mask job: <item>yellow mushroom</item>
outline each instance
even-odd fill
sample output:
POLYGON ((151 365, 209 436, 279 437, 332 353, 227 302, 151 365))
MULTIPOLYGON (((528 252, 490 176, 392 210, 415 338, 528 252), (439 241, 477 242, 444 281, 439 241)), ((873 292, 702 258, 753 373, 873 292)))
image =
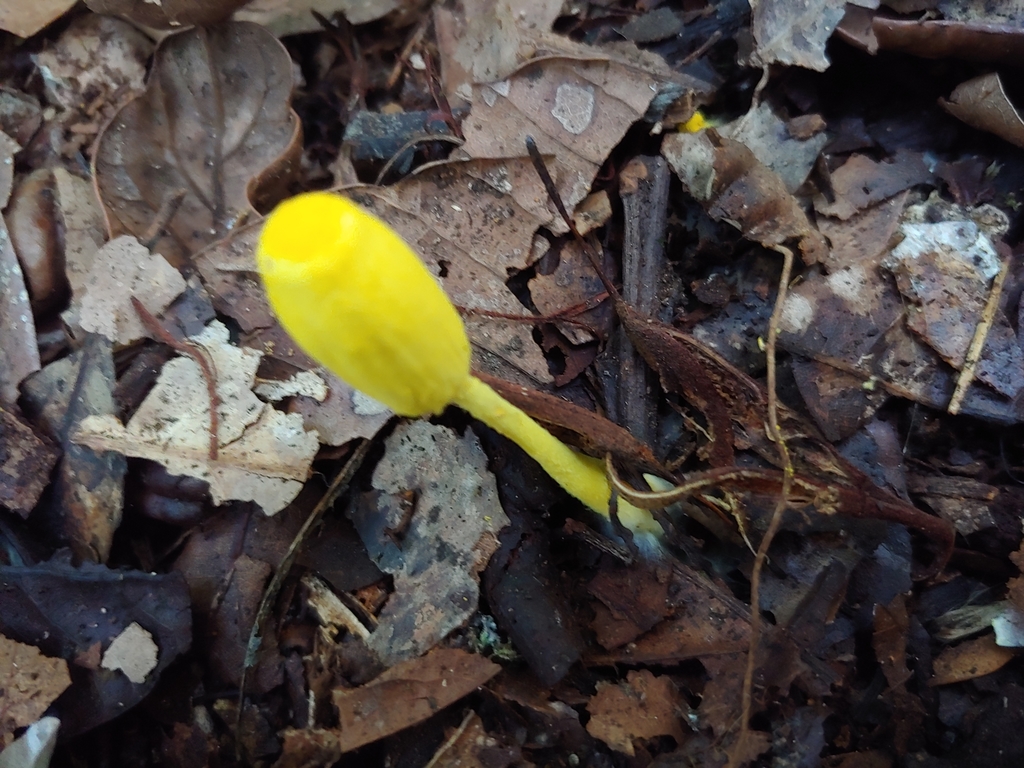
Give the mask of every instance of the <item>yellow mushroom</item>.
MULTIPOLYGON (((267 219, 257 247, 257 261, 270 303, 284 328, 307 353, 354 387, 404 416, 420 417, 438 413, 452 403, 511 439, 535 459, 564 489, 597 512, 607 516, 611 490, 602 461, 573 451, 470 372, 470 346, 460 316, 432 275, 405 242, 387 225, 342 196, 320 192, 300 195, 281 204, 267 219)), ((650 513, 620 500, 617 512, 622 523, 635 534, 658 536, 662 531, 650 513)))

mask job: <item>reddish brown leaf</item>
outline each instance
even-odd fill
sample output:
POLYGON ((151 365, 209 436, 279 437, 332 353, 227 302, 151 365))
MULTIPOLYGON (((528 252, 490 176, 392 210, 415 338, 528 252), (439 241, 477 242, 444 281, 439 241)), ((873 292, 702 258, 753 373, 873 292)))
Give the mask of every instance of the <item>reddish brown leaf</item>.
POLYGON ((483 657, 456 649, 438 648, 420 658, 396 665, 369 683, 357 689, 334 689, 334 704, 338 711, 340 728, 338 742, 343 753, 380 739, 424 720, 473 691, 496 675, 501 668, 483 657))
POLYGON ((626 683, 601 686, 586 708, 592 717, 587 726, 588 733, 603 741, 615 750, 633 756, 635 752, 633 741, 637 739, 649 739, 659 736, 672 736, 680 745, 685 737, 679 716, 684 704, 682 698, 672 681, 666 676, 657 677, 647 670, 629 671, 626 683))

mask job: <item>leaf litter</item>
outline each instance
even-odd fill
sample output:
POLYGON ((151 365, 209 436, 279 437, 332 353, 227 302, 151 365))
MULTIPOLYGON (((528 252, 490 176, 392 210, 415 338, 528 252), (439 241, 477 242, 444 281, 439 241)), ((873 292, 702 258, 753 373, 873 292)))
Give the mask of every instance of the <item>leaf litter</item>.
MULTIPOLYGON (((0 103, 18 185, 40 158, 89 157, 109 230, 102 232, 73 162, 41 172, 23 197, 46 225, 13 237, 10 263, 23 270, 31 236, 46 245, 22 299, 33 326, 19 335, 33 363, 9 377, 4 415, 4 468, 39 462, 33 487, 4 486, 3 503, 81 558, 152 571, 174 560, 201 620, 199 664, 243 696, 196 698, 198 676, 176 681, 199 705, 156 740, 182 764, 208 764, 220 738, 232 737, 241 758, 301 766, 418 748, 421 765, 463 755, 487 765, 562 759, 743 765, 766 752, 777 762, 919 760, 984 752, 988 731, 1017 732, 1004 704, 1020 698, 1008 677, 1021 600, 1011 579, 1007 600, 971 607, 980 583, 999 586, 1020 548, 1011 442, 993 448, 948 410, 1016 427, 1021 372, 1012 189, 1020 164, 942 116, 935 99, 964 100, 952 77, 924 94, 931 108, 850 115, 789 65, 831 74, 850 67, 850 52, 827 42, 839 10, 757 2, 752 16, 672 9, 676 35, 642 33, 617 11, 499 3, 433 9, 434 26, 356 28, 324 19, 301 66, 297 106, 309 135, 301 166, 291 58, 259 27, 237 24, 171 34, 159 47, 145 93, 120 111, 90 153, 88 139, 140 81, 82 98, 121 76, 41 57, 49 116, 33 115, 28 97, 0 103), (617 489, 635 503, 669 506, 665 550, 652 561, 617 539, 614 526, 589 530, 514 448, 456 415, 393 427, 346 501, 383 576, 323 505, 335 503, 311 470, 366 455, 350 441, 376 434, 391 414, 320 371, 281 333, 267 308, 250 255, 259 220, 296 178, 321 187, 352 103, 369 115, 398 105, 412 113, 436 109, 459 141, 427 141, 408 156, 421 168, 389 187, 347 187, 414 245, 466 315, 478 368, 503 377, 519 403, 595 455, 612 454, 617 489), (601 285, 523 155, 532 133, 571 212, 597 185, 612 201, 595 225, 613 265, 621 226, 614 181, 636 146, 658 146, 683 184, 659 200, 668 216, 633 213, 665 249, 648 249, 643 313, 617 302, 616 311, 656 376, 643 381, 651 428, 632 435, 585 408, 603 405, 588 367, 604 346, 615 291, 601 285), (673 130, 732 88, 716 71, 737 39, 753 40, 750 61, 767 68, 753 104, 701 133, 673 130), (768 324, 780 254, 793 250, 803 263, 781 318, 780 359, 768 324), (944 567, 954 523, 961 536, 957 560, 932 582, 907 527, 940 544, 931 572, 944 567), (150 511, 163 504, 182 538, 152 535, 134 513, 138 492, 150 511), (149 373, 210 319, 210 302, 231 325, 210 324, 199 359, 182 355, 149 373), (955 741, 942 747, 920 741, 937 716, 955 741), (65 452, 48 495, 42 495, 54 444, 65 452), (795 387, 779 404, 773 377, 791 368, 795 387), (133 459, 125 473, 123 453, 164 461, 172 476, 133 459), (939 629, 973 609, 978 615, 957 635, 939 629), (750 319, 747 334, 731 332, 715 315, 750 319), (654 483, 655 494, 638 493, 647 470, 677 484, 654 483), (650 49, 607 43, 621 28, 650 49), (574 17, 573 39, 551 30, 574 17), (142 323, 131 294, 155 317, 142 323), (381 102, 381 82, 402 85, 381 102), (799 415, 804 404, 824 435, 799 415), (896 397, 926 405, 923 416, 896 397)), ((85 711, 80 701, 134 702, 159 683, 170 642, 143 616, 122 611, 113 630, 48 652, 72 662, 71 733, 98 726, 113 710, 85 711), (132 621, 156 638, 157 669, 106 673, 142 690, 94 693, 76 670, 96 671, 132 621)), ((115 10, 136 21, 199 20, 187 10, 119 2, 115 10)), ((990 118, 1016 114, 1005 99, 965 122, 1013 138, 990 118)), ((91 22, 72 24, 61 44, 68 48, 91 22)), ((75 604, 95 612, 109 600, 82 595, 75 604)), ((133 34, 110 25, 113 51, 133 34)), ((45 648, 45 637, 21 627, 22 637, 45 648)), ((625 375, 613 359, 599 375, 625 375)))

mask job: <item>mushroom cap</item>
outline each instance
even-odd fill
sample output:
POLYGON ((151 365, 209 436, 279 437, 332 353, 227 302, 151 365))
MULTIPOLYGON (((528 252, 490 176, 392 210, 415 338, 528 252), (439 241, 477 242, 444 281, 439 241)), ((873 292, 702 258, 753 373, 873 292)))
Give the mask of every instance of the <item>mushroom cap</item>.
POLYGON ((284 328, 308 354, 358 390, 405 416, 421 416, 442 411, 466 385, 470 375, 470 347, 461 319, 439 284, 421 260, 389 226, 348 199, 335 194, 316 192, 296 196, 279 205, 268 217, 257 245, 257 261, 269 301, 284 328))

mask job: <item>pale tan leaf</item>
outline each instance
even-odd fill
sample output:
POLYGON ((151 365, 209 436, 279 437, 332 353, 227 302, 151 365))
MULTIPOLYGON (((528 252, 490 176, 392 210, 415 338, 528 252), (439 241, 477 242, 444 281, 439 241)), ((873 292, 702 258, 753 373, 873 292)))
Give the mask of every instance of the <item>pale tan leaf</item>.
POLYGON ((142 684, 150 672, 157 667, 159 649, 154 640, 152 635, 136 622, 132 622, 119 634, 114 638, 104 653, 101 662, 101 667, 112 671, 121 670, 132 683, 142 684))
POLYGON ((35 34, 60 17, 75 4, 75 0, 33 0, 29 2, 20 1, 0 3, 0 29, 10 32, 21 37, 29 37, 35 34))
POLYGON ((152 254, 132 236, 121 236, 104 245, 96 254, 83 292, 79 322, 84 330, 101 334, 118 345, 128 345, 147 336, 147 331, 130 300, 135 297, 154 315, 160 315, 186 288, 185 279, 160 254, 152 254))
POLYGON ((192 358, 180 357, 166 364, 156 385, 125 427, 112 416, 93 416, 84 420, 74 439, 96 450, 110 450, 159 462, 172 474, 196 477, 210 483, 211 496, 217 505, 226 500, 249 500, 257 502, 268 515, 282 510, 301 490, 318 447, 315 433, 304 431, 299 416, 282 413, 259 401, 251 391, 259 361, 258 353, 228 345, 228 329, 215 320, 195 341, 209 354, 217 377, 220 451, 216 460, 209 459, 210 414, 207 387, 197 363, 192 358))

